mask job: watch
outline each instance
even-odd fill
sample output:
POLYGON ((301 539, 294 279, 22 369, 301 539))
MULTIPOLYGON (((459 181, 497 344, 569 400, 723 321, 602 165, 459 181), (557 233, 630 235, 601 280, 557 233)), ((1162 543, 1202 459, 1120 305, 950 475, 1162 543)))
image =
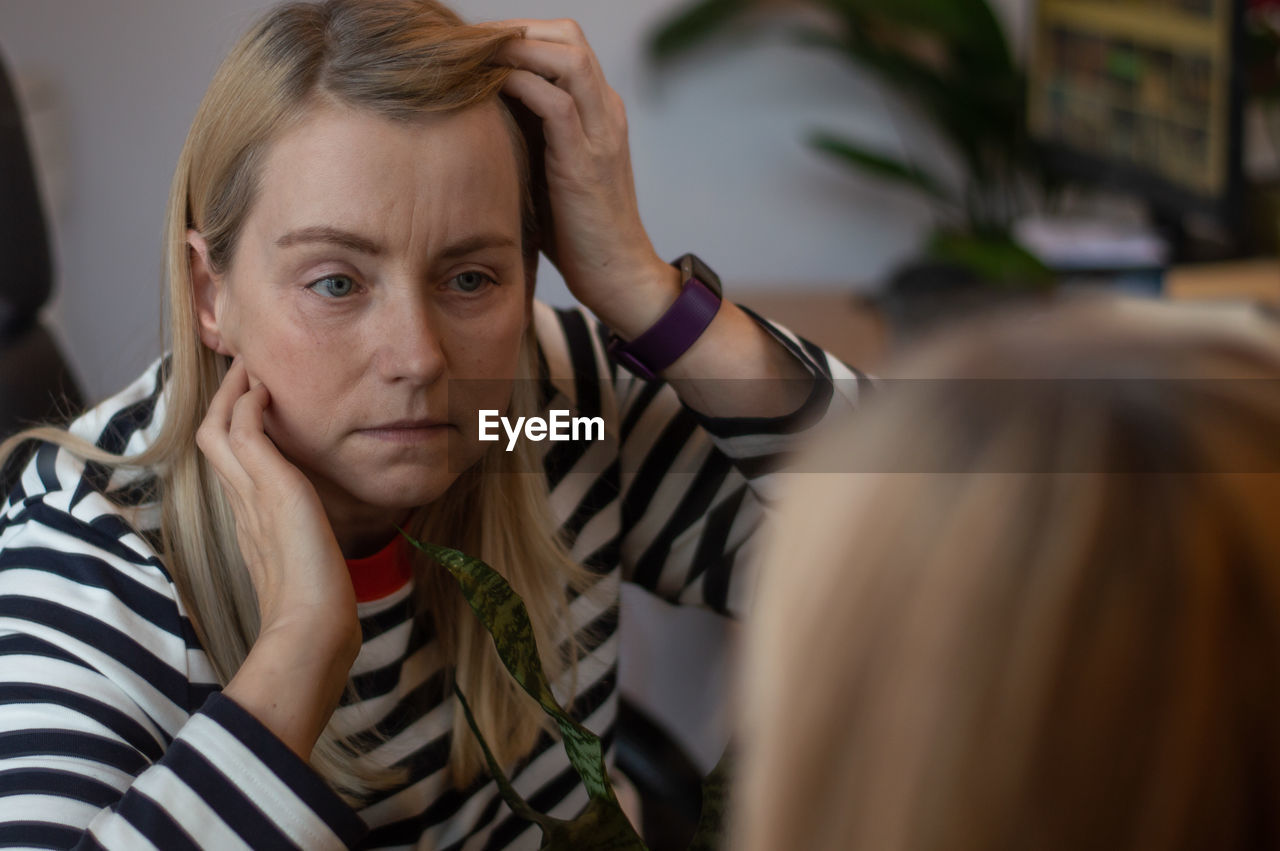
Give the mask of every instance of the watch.
POLYGON ((680 295, 667 311, 648 329, 632 341, 624 341, 615 333, 610 335, 607 351, 619 364, 643 379, 651 380, 682 356, 697 340, 713 320, 722 302, 722 288, 718 276, 694 254, 686 253, 671 264, 680 269, 684 283, 680 295))

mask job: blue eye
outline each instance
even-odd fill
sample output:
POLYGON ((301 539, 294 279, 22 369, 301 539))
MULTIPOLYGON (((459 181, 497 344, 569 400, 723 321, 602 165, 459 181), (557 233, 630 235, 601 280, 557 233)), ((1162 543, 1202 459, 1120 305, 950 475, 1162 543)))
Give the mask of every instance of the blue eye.
POLYGON ((460 274, 451 279, 450 283, 457 283, 459 291, 466 293, 473 293, 478 291, 483 288, 486 283, 497 285, 493 278, 486 274, 478 271, 468 271, 460 274))
POLYGON ((343 275, 331 275, 320 279, 309 285, 310 289, 328 298, 341 298, 349 295, 354 291, 355 285, 350 277, 343 275))

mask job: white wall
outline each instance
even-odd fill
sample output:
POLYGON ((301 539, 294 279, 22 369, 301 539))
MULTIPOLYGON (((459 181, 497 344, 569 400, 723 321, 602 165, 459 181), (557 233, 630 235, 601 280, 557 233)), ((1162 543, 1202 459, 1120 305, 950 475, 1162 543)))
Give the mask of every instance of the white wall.
MULTIPOLYGON (((802 131, 816 125, 846 130, 893 149, 908 137, 914 150, 933 151, 922 128, 873 85, 831 58, 771 38, 736 49, 709 50, 671 72, 655 75, 645 69, 641 34, 681 0, 462 0, 456 6, 468 18, 574 17, 585 27, 610 80, 629 106, 634 164, 644 218, 656 246, 664 256, 695 249, 721 273, 731 291, 786 282, 798 286, 868 289, 913 248, 929 220, 927 206, 908 195, 861 179, 805 150, 802 131)), ((39 110, 35 127, 53 225, 59 297, 50 314, 91 397, 95 398, 122 386, 159 353, 160 229, 170 175, 196 105, 219 59, 269 0, 3 0, 0 4, 0 45, 39 110)), ((558 277, 544 270, 539 289, 544 300, 562 304, 571 299, 558 277)), ((999 0, 1006 9, 1021 10, 1026 0, 999 0)))

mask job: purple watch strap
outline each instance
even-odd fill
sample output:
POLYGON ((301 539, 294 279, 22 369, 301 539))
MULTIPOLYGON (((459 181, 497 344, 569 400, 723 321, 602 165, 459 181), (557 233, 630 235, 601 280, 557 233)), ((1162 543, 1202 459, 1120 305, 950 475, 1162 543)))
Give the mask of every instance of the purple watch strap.
POLYGON ((634 340, 626 342, 615 336, 607 348, 617 361, 642 378, 651 379, 671 365, 693 345, 713 320, 721 304, 721 297, 696 277, 690 277, 685 283, 677 300, 651 327, 634 340))

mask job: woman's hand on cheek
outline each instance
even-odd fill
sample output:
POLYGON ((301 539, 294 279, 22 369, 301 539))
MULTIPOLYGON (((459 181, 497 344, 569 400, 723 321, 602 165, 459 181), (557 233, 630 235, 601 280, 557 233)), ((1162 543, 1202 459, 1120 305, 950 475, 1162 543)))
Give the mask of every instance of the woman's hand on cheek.
POLYGON ((575 21, 518 20, 500 21, 494 25, 524 27, 527 37, 506 43, 497 60, 514 68, 504 88, 542 118, 546 144, 546 172, 555 228, 550 249, 556 264, 575 297, 621 334, 641 330, 678 296, 680 283, 676 272, 657 255, 641 223, 629 153, 626 116, 622 100, 608 84, 593 52, 575 21))
POLYGON ((257 640, 240 671, 225 690, 305 758, 335 707, 360 644, 360 630, 354 593, 344 559, 319 498, 309 479, 280 453, 263 430, 263 415, 271 403, 268 388, 251 380, 241 360, 237 358, 226 375, 197 433, 197 443, 218 477, 235 518, 238 543, 257 596, 261 624, 257 640))

